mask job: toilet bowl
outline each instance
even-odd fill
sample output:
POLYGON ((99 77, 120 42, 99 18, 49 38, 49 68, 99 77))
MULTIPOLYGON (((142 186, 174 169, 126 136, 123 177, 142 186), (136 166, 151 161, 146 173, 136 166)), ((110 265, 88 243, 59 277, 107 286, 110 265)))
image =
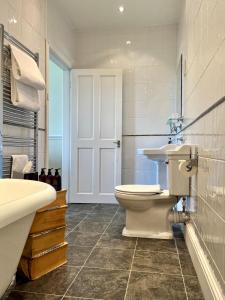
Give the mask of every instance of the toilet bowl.
POLYGON ((154 238, 159 239, 172 239, 173 235, 171 225, 168 220, 168 215, 172 208, 177 202, 177 197, 170 195, 168 190, 160 190, 160 185, 123 185, 115 187, 115 196, 120 205, 126 209, 126 224, 124 228, 122 233, 124 236, 133 237, 154 238))
MULTIPOLYGON (((172 227, 169 220, 169 213, 171 222, 175 222, 181 218, 171 218, 170 212, 180 197, 184 198, 190 195, 190 177, 196 175, 198 154, 196 145, 181 144, 183 145, 166 145, 160 148, 138 149, 138 155, 145 155, 155 162, 166 162, 167 170, 167 182, 168 190, 161 190, 159 185, 123 185, 115 187, 115 196, 120 205, 126 209, 126 224, 122 232, 123 236, 150 238, 163 239, 173 239, 172 227)), ((176 215, 174 212, 172 216, 176 215)))

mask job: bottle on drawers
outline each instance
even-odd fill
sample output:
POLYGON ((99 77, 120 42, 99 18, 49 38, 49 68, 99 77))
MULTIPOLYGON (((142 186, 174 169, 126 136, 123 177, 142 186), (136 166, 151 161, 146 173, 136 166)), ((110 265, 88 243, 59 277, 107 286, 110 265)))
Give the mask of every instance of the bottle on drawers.
POLYGON ((46 176, 45 172, 46 168, 42 168, 41 170, 41 174, 39 176, 39 181, 44 182, 46 182, 46 176))
POLYGON ((52 168, 49 168, 48 171, 48 173, 46 177, 46 183, 52 185, 52 181, 53 177, 52 172, 51 173, 52 168))
POLYGON ((58 169, 55 169, 55 174, 52 179, 52 183, 53 187, 57 190, 55 191, 60 191, 62 189, 61 178, 60 174, 59 173, 60 168, 56 168, 58 169))

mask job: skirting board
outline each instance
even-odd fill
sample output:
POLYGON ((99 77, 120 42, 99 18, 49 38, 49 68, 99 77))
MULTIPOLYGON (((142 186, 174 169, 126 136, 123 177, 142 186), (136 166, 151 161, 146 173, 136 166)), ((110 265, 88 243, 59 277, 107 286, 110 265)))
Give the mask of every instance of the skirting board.
POLYGON ((190 223, 186 225, 185 239, 187 246, 195 268, 199 281, 205 300, 220 300, 225 299, 225 295, 224 295, 219 283, 215 276, 215 275, 203 250, 200 244, 197 236, 194 229, 193 225, 190 223))

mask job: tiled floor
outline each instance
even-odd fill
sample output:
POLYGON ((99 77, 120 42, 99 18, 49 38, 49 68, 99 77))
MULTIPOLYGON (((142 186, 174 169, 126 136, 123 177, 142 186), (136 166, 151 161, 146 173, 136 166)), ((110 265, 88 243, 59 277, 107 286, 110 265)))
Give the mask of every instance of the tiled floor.
POLYGON ((68 264, 33 282, 25 282, 18 279, 15 289, 9 296, 9 300, 58 300, 62 299, 69 300, 76 299, 133 300, 186 300, 199 300, 203 299, 195 272, 179 226, 174 227, 175 240, 159 240, 127 238, 121 236, 125 215, 123 210, 116 205, 80 205, 70 205, 67 215, 67 239, 69 243, 68 264))

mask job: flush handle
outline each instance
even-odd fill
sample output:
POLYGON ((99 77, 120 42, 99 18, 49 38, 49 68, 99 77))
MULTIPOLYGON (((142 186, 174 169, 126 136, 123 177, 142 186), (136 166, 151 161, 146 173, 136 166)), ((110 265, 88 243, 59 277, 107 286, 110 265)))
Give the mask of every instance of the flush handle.
POLYGON ((120 140, 115 141, 113 143, 117 145, 118 148, 120 148, 120 143, 121 145, 120 140))

